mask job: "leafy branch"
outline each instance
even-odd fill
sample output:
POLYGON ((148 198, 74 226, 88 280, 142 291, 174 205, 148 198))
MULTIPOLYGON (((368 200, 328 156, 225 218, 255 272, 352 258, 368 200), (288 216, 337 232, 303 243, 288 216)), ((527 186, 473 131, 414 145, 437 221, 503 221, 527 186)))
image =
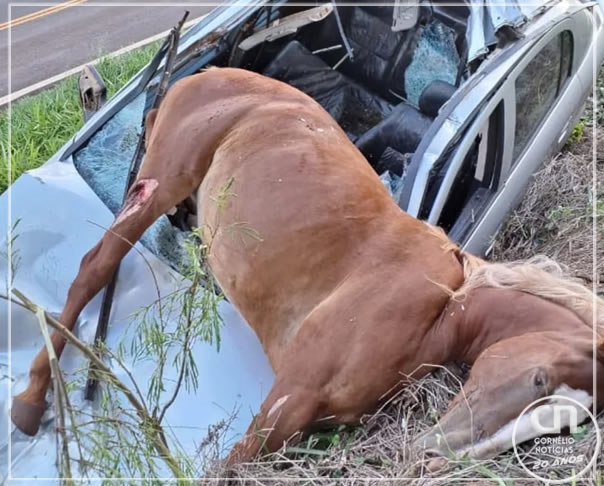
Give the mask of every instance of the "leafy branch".
MULTIPOLYGON (((29 310, 37 315, 43 316, 46 322, 66 340, 93 362, 113 386, 124 394, 124 395, 137 412, 142 422, 150 432, 149 437, 160 456, 166 463, 177 478, 185 477, 179 466, 178 462, 173 458, 163 436, 163 431, 161 426, 148 412, 131 391, 91 349, 74 335, 65 327, 47 312, 27 298, 23 293, 13 288, 13 292, 29 310)), ((54 362, 57 362, 55 355, 54 362)), ((56 371, 59 372, 57 367, 56 371)))

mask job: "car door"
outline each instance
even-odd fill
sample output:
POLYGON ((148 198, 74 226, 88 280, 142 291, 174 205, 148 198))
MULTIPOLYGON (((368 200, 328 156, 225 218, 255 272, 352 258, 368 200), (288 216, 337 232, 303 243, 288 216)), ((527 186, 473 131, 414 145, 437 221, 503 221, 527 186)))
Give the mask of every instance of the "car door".
POLYGON ((517 204, 524 193, 532 175, 543 161, 561 148, 580 113, 589 88, 578 75, 591 60, 593 14, 588 10, 584 9, 563 20, 545 34, 518 61, 515 67, 488 103, 475 117, 469 128, 465 132, 448 164, 438 191, 429 207, 428 221, 443 226, 452 238, 469 251, 480 254, 486 251, 510 209, 517 204))
POLYGON ((442 180, 433 182, 432 187, 439 189, 436 194, 428 194, 424 202, 422 215, 428 222, 441 226, 455 241, 462 241, 480 217, 500 188, 503 166, 508 165, 512 155, 511 146, 512 134, 505 122, 507 99, 510 95, 509 90, 500 90, 491 98, 464 133, 463 137, 441 170, 439 176, 442 180))

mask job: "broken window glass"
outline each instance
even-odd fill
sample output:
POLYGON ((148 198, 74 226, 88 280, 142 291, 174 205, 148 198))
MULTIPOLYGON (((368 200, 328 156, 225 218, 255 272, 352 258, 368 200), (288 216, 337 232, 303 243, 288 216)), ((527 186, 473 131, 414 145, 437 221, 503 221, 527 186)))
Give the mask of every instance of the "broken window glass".
MULTIPOLYGON (((141 131, 141 125, 146 96, 144 92, 109 119, 90 139, 87 145, 74 154, 74 163, 79 173, 107 207, 115 214, 121 207, 129 169, 141 131)), ((162 216, 142 235, 141 242, 144 246, 174 269, 178 270, 185 257, 182 243, 187 234, 171 225, 166 216, 162 216)))
POLYGON ((516 95, 516 112, 515 143, 513 155, 513 163, 518 159, 547 113, 554 103, 564 83, 570 75, 572 38, 569 31, 565 31, 550 41, 529 63, 517 78, 515 83, 516 95))

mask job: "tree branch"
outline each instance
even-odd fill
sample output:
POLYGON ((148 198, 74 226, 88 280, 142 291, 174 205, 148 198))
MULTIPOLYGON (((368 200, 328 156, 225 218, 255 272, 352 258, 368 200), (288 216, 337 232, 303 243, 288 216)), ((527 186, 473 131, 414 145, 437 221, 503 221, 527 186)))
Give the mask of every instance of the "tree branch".
POLYGON ((177 478, 187 477, 180 468, 178 463, 171 454, 167 444, 165 441, 163 431, 160 424, 152 417, 128 387, 122 383, 112 371, 85 343, 80 340, 64 326, 47 312, 35 304, 17 289, 13 289, 13 293, 18 297, 29 310, 36 314, 42 312, 46 322, 66 340, 86 356, 102 372, 107 376, 112 384, 121 391, 136 410, 139 417, 143 423, 143 429, 148 429, 149 424, 151 427, 151 439, 155 448, 160 456, 172 471, 177 478))

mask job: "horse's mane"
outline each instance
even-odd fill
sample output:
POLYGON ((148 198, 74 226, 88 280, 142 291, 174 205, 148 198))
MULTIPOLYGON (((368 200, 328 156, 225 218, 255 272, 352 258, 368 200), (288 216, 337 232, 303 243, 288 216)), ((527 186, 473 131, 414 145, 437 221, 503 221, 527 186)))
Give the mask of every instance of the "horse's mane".
POLYGON ((501 263, 491 263, 465 252, 452 242, 441 228, 427 224, 429 231, 443 242, 442 250, 454 252, 462 264, 464 281, 460 288, 454 290, 443 288, 454 300, 463 300, 471 290, 482 287, 505 288, 528 293, 554 302, 574 312, 585 324, 591 328, 594 322, 594 315, 598 332, 604 346, 604 300, 600 298, 580 280, 571 276, 561 265, 545 255, 537 255, 526 260, 501 263))
POLYGON ((490 263, 468 254, 460 251, 464 269, 464 282, 460 288, 454 291, 451 295, 453 299, 462 299, 470 290, 482 287, 507 288, 531 294, 554 302, 574 312, 587 326, 592 327, 595 320, 600 335, 604 335, 604 300, 596 295, 579 280, 569 275, 562 266, 550 258, 543 255, 537 255, 526 260, 502 263, 490 263))

